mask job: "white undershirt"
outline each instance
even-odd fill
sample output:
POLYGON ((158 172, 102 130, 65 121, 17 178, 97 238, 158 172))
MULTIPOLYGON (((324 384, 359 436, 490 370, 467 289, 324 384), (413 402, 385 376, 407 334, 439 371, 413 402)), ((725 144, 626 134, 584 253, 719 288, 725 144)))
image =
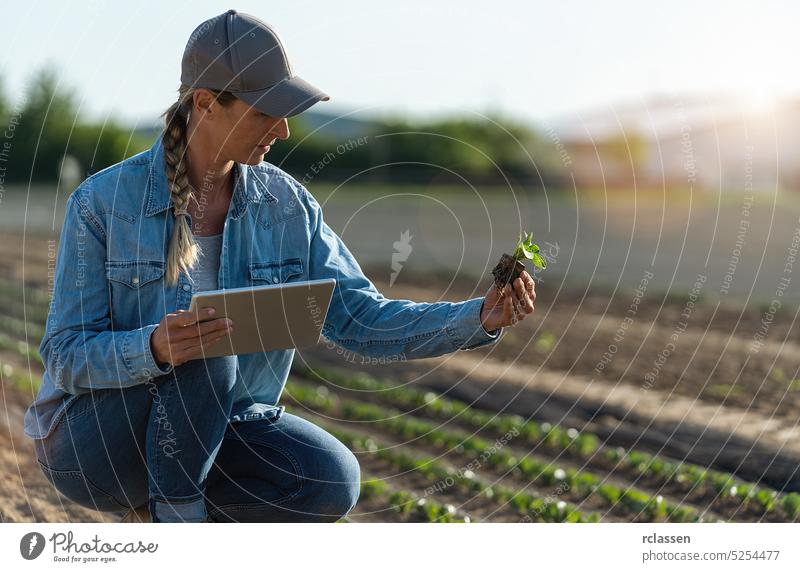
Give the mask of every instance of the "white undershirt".
POLYGON ((195 283, 195 291, 199 291, 214 290, 218 289, 218 279, 222 241, 222 233, 211 236, 194 236, 195 240, 201 248, 202 252, 197 263, 190 273, 195 283))

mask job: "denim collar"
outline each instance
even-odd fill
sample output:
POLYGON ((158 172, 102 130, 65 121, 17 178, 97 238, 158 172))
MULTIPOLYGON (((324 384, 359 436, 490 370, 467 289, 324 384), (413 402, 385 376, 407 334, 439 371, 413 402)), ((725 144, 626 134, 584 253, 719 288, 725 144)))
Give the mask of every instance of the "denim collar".
MULTIPOLYGON (((149 217, 171 208, 172 204, 166 173, 166 167, 162 142, 163 130, 158 136, 148 152, 150 162, 145 215, 149 217)), ((246 210, 249 203, 278 202, 277 197, 269 192, 265 183, 259 175, 269 178, 270 174, 266 172, 255 173, 252 166, 235 163, 236 175, 236 181, 232 198, 234 205, 232 216, 235 220, 240 218, 246 210)))

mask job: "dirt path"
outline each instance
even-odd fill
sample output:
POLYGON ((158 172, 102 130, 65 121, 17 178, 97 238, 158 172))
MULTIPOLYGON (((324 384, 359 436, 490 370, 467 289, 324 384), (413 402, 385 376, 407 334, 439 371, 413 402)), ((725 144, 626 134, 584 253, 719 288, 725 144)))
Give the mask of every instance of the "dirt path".
POLYGON ((22 433, 22 420, 27 404, 19 392, 2 385, 2 402, 0 406, 0 466, 4 467, 0 475, 0 522, 114 522, 122 518, 119 513, 103 513, 83 508, 60 496, 38 467, 31 440, 22 433))

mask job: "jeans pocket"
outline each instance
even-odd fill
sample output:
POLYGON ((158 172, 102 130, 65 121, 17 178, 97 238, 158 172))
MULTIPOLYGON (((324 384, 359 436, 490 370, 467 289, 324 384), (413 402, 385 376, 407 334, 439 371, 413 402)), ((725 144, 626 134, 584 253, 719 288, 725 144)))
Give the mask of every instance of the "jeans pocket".
POLYGON ((102 489, 89 479, 79 470, 58 470, 50 467, 39 459, 36 460, 45 476, 62 495, 81 506, 101 511, 117 511, 129 508, 128 506, 120 502, 111 494, 102 489))

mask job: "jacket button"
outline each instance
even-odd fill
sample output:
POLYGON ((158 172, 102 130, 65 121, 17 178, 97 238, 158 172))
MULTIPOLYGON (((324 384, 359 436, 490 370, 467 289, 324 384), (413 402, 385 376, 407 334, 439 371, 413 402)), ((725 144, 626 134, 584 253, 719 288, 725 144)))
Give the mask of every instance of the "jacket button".
POLYGON ((183 285, 183 290, 185 291, 189 291, 191 288, 191 286, 187 284, 183 285))
POLYGON ((139 284, 139 277, 135 277, 132 279, 132 283, 135 285, 139 284))

